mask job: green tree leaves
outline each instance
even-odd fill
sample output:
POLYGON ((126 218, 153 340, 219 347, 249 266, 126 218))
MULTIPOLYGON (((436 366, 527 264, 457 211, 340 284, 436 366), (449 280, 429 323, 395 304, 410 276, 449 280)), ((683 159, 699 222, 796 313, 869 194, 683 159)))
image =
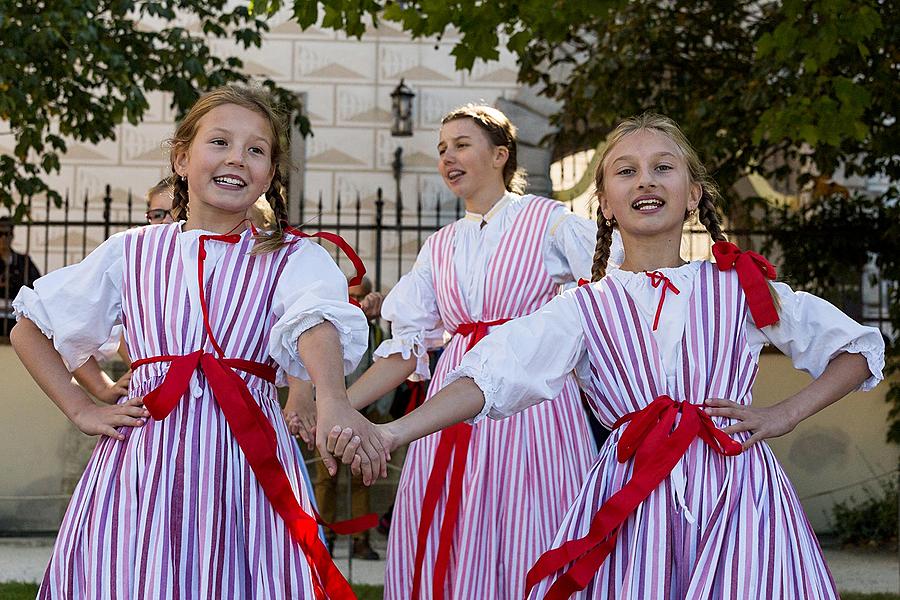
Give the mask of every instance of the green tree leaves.
MULTIPOLYGON (((211 37, 232 38, 242 47, 259 46, 267 24, 242 5, 232 9, 225 0, 138 1, 128 0, 101 2, 86 0, 25 0, 0 4, 0 116, 6 127, 0 126, 0 141, 10 140, 15 152, 0 159, 0 202, 9 207, 42 193, 58 202, 61 196, 44 183, 46 175, 59 170, 59 157, 66 149, 65 139, 94 143, 115 137, 117 126, 125 121, 137 125, 149 107, 146 94, 153 91, 172 92, 174 108, 184 112, 202 91, 229 82, 246 80, 240 59, 215 56, 208 45, 211 37), (136 23, 139 17, 159 20, 159 31, 136 23), (202 35, 177 23, 197 22, 202 35)), ((268 81, 263 84, 273 90, 288 110, 298 109, 296 96, 268 81)), ((306 133, 309 125, 302 118, 297 121, 306 133)))

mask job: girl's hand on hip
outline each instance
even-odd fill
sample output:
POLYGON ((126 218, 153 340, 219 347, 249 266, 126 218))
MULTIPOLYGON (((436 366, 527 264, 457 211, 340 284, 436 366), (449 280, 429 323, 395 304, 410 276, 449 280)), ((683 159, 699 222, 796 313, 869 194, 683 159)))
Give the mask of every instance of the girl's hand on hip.
POLYGON ((122 427, 138 427, 143 425, 150 414, 144 406, 142 397, 134 397, 121 404, 113 405, 101 405, 91 404, 80 411, 72 418, 73 423, 84 433, 88 435, 104 435, 121 441, 125 439, 124 435, 115 428, 122 427))
POLYGON ((129 370, 117 380, 101 390, 95 395, 96 399, 106 404, 115 405, 121 397, 128 395, 128 390, 131 377, 133 371, 129 370))
POLYGON ((744 451, 762 440, 782 436, 792 431, 797 425, 797 420, 784 402, 768 407, 757 407, 744 405, 725 399, 712 398, 705 401, 705 410, 710 416, 734 419, 739 422, 722 429, 725 434, 730 435, 740 432, 748 431, 753 433, 742 445, 744 451))

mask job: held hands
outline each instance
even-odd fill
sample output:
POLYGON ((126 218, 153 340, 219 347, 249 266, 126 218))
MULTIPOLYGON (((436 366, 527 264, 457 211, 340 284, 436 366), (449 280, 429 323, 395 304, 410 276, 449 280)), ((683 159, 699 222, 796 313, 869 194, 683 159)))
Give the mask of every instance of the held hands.
POLYGON ((345 464, 349 464, 354 474, 361 474, 365 485, 371 485, 378 477, 387 477, 387 463, 390 459, 390 450, 378 428, 350 406, 346 398, 341 401, 317 401, 316 444, 323 461, 331 476, 337 473, 337 458, 345 464), (341 445, 336 444, 338 439, 347 440, 341 445))
MULTIPOLYGON (((360 475, 364 454, 360 451, 361 439, 349 428, 341 429, 335 426, 327 437, 326 448, 336 456, 340 456, 343 463, 350 465, 351 473, 355 476, 360 475)), ((388 453, 388 460, 390 460, 390 453, 402 444, 399 435, 392 430, 393 423, 374 425, 381 438, 383 444, 388 453)), ((387 476, 386 469, 381 474, 382 479, 387 476)))
POLYGON ((781 402, 772 406, 764 407, 758 407, 742 405, 728 400, 712 398, 706 400, 706 411, 710 416, 731 418, 740 422, 722 429, 725 434, 731 435, 745 430, 753 433, 742 445, 744 451, 762 440, 782 436, 792 431, 800 420, 793 413, 786 402, 781 402))
POLYGON ((88 435, 104 435, 121 441, 125 439, 124 435, 115 429, 119 427, 137 427, 142 426, 150 415, 144 406, 142 397, 134 397, 121 404, 111 405, 107 404, 97 405, 92 402, 73 415, 71 420, 82 432, 88 435))

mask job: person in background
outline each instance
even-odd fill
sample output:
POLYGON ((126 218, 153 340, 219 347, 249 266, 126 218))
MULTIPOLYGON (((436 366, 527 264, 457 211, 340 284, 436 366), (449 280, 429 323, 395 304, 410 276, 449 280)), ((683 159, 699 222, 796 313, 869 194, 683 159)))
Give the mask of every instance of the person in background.
POLYGON ((15 323, 11 307, 11 302, 23 285, 29 285, 42 275, 29 256, 15 252, 12 248, 14 229, 13 221, 9 216, 0 217, 0 314, 2 314, 2 321, 0 335, 7 336, 15 323))

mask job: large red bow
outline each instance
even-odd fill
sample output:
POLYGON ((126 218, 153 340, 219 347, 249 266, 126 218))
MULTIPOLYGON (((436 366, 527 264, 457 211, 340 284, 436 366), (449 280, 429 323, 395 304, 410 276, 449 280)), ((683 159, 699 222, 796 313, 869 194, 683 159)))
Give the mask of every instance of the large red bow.
POLYGON ((570 567, 553 583, 544 600, 565 600, 575 593, 585 588, 614 547, 620 526, 669 474, 695 439, 699 437, 716 453, 728 456, 741 454, 741 445, 716 428, 708 414, 700 406, 685 402, 677 402, 666 396, 660 396, 642 410, 625 415, 616 422, 614 429, 629 421, 617 444, 617 459, 622 463, 634 458, 632 475, 629 481, 603 504, 592 520, 588 534, 544 553, 530 570, 526 579, 526 598, 537 583, 571 563, 570 567), (675 421, 680 412, 681 417, 676 427, 675 421))
POLYGON ((777 323, 779 318, 773 297, 766 280, 774 280, 777 276, 775 267, 766 259, 759 254, 751 251, 742 251, 734 244, 724 241, 720 241, 713 244, 712 251, 720 271, 725 271, 734 268, 737 273, 740 284, 744 292, 751 315, 758 329, 777 323))

